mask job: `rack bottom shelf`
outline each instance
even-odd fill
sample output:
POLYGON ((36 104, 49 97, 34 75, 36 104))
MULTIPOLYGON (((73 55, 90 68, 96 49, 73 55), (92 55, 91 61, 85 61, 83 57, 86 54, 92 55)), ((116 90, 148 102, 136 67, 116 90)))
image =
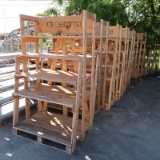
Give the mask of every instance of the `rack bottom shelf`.
MULTIPOLYGON (((35 114, 28 119, 25 120, 14 126, 13 129, 14 134, 20 135, 21 136, 26 137, 25 134, 31 134, 29 135, 35 136, 37 141, 41 143, 46 144, 45 141, 50 140, 48 141, 55 142, 64 146, 65 148, 64 150, 69 153, 71 153, 71 143, 72 123, 72 118, 70 117, 66 117, 62 115, 53 113, 51 112, 39 112, 35 114)), ((81 138, 81 120, 79 120, 78 123, 77 140, 81 138)), ((57 146, 51 145, 52 147, 57 148, 57 146)), ((87 130, 88 126, 86 123, 86 128, 87 130)), ((27 136, 27 138, 31 139, 28 135, 27 136)))

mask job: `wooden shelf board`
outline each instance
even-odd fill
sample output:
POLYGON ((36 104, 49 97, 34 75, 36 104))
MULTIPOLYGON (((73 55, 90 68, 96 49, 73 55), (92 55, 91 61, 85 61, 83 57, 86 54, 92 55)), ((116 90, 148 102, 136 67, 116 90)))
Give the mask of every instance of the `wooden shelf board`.
MULTIPOLYGON (((60 85, 50 85, 44 83, 40 84, 39 84, 33 87, 36 88, 38 90, 42 91, 43 93, 43 91, 48 93, 61 95, 65 97, 67 96, 67 98, 75 98, 76 94, 76 90, 74 88, 62 86, 60 85)), ((85 98, 86 102, 90 97, 90 91, 88 90, 86 90, 86 94, 85 98)), ((81 94, 80 95, 81 97, 81 94)), ((81 102, 81 99, 80 100, 81 102)))
POLYGON ((41 68, 43 69, 38 69, 25 72, 17 73, 14 75, 17 77, 25 77, 36 78, 44 80, 48 80, 56 82, 60 82, 61 84, 61 82, 72 83, 76 83, 77 81, 77 75, 78 77, 77 73, 72 72, 68 71, 67 73, 67 71, 57 70, 45 69, 41 68))
POLYGON ((46 101, 51 103, 55 103, 60 105, 64 105, 70 108, 71 108, 75 106, 75 98, 76 94, 74 89, 72 88, 60 86, 52 85, 53 86, 43 84, 39 84, 32 87, 26 88, 28 89, 23 89, 19 91, 13 93, 13 96, 19 96, 29 98, 35 99, 43 101, 46 101))
MULTIPOLYGON (((74 107, 75 103, 75 100, 76 92, 74 88, 67 87, 55 85, 42 84, 38 84, 38 85, 31 87, 27 89, 23 89, 19 91, 13 93, 14 96, 18 96, 30 98, 34 99, 38 99, 43 101, 47 101, 52 103, 60 105, 64 105, 70 108, 74 107)), ((90 91, 86 91, 86 100, 88 100, 90 96, 90 91)), ((80 102, 81 104, 81 100, 80 98, 80 102)))
MULTIPOLYGON (((64 54, 48 53, 30 53, 28 52, 24 54, 22 53, 17 54, 18 57, 24 57, 39 58, 43 58, 58 59, 66 60, 77 61, 82 61, 83 59, 83 55, 78 55, 64 54)), ((87 54, 89 55, 86 55, 87 60, 90 60, 90 62, 92 58, 91 55, 87 54)))
MULTIPOLYGON (((39 85, 38 86, 34 86, 26 89, 23 89, 19 91, 13 93, 13 96, 19 96, 28 98, 35 99, 43 101, 47 101, 52 103, 61 104, 59 105, 64 105, 71 108, 75 106, 75 95, 71 95, 62 93, 63 91, 60 92, 60 88, 58 93, 56 90, 57 90, 57 89, 53 87, 53 88, 49 86, 39 85)), ((69 89, 65 88, 62 88, 67 90, 65 91, 69 91, 69 89)))

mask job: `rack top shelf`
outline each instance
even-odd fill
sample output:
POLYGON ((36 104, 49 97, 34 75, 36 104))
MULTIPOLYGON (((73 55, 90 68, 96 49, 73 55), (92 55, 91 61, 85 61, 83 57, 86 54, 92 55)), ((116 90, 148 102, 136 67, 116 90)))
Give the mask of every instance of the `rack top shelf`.
MULTIPOLYGON (((24 57, 39 58, 43 58, 58 59, 68 60, 75 61, 82 61, 83 59, 83 55, 73 55, 69 54, 67 55, 63 54, 47 53, 30 53, 28 52, 24 54, 23 53, 19 53, 15 55, 18 57, 24 57)), ((92 58, 92 56, 90 55, 86 55, 86 58, 89 60, 93 59, 92 58)))

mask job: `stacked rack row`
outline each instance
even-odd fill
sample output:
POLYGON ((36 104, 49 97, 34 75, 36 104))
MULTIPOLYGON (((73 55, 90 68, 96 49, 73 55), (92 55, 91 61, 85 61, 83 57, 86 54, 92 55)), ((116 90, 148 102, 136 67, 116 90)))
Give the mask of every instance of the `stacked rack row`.
POLYGON ((108 48, 107 53, 105 59, 105 70, 103 86, 102 105, 104 109, 110 109, 113 104, 122 97, 129 85, 130 84, 131 70, 133 59, 134 47, 135 35, 135 31, 130 31, 129 28, 123 28, 119 25, 115 25, 117 26, 110 26, 109 29, 109 37, 107 47, 108 48))
POLYGON ((114 102, 120 99, 128 88, 130 81, 134 55, 135 35, 135 31, 132 31, 128 28, 123 28, 119 25, 113 26, 109 26, 109 22, 102 20, 100 22, 96 22, 96 15, 83 10, 82 15, 57 17, 35 17, 23 15, 20 16, 22 52, 17 55, 16 59, 15 82, 15 92, 13 93, 14 103, 13 128, 14 133, 20 135, 26 133, 36 136, 38 142, 45 144, 47 140, 61 144, 65 151, 72 154, 76 148, 76 144, 77 140, 84 141, 86 132, 92 129, 94 116, 96 114, 102 109, 110 109, 114 102), (19 120, 19 101, 21 97, 25 97, 26 113, 26 118, 23 122, 19 120), (40 53, 40 43, 49 38, 52 42, 52 47, 50 53, 40 53), (33 99, 37 100, 37 111, 35 114, 31 114, 30 107, 30 101, 33 99), (27 63, 33 58, 37 66, 35 70, 28 70, 27 63), (27 23, 33 23, 34 32, 27 32, 25 25, 27 23), (27 52, 27 47, 30 42, 34 47, 34 53, 27 52), (48 67, 44 68, 41 64, 42 59, 48 59, 48 67), (19 89, 19 80, 24 79, 24 89, 19 89), (30 79, 37 81, 34 86, 30 86, 30 79), (20 63, 22 63, 23 67, 22 73, 20 70, 20 63))
POLYGON ((132 78, 136 78, 134 79, 140 78, 144 76, 145 76, 145 72, 146 56, 146 33, 136 33, 135 49, 134 54, 133 60, 132 73, 132 78))

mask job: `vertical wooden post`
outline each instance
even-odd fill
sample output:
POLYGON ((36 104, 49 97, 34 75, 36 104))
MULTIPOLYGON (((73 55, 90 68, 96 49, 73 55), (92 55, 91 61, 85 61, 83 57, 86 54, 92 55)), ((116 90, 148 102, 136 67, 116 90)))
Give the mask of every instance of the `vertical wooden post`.
POLYGON ((83 10, 83 73, 82 88, 82 136, 81 140, 84 140, 85 136, 85 109, 86 111, 85 107, 85 103, 86 89, 86 61, 87 45, 87 36, 86 38, 87 34, 86 36, 87 32, 87 11, 83 10))
MULTIPOLYGON (((76 135, 77 137, 78 118, 79 112, 80 102, 80 98, 79 94, 80 95, 82 80, 82 63, 80 60, 78 63, 78 72, 77 85, 77 89, 76 98, 75 107, 73 113, 72 129, 71 139, 72 149, 72 153, 75 151, 77 138, 76 135)), ((83 131, 82 133, 82 138, 83 136, 83 131)))
POLYGON ((95 97, 94 92, 96 92, 96 90, 94 90, 95 81, 97 81, 97 77, 95 77, 95 29, 96 15, 94 15, 94 18, 92 32, 92 57, 91 72, 91 87, 90 102, 90 116, 89 129, 92 129, 93 127, 93 121, 95 106, 95 97))
POLYGON ((103 87, 102 102, 102 108, 105 108, 106 94, 106 83, 107 69, 107 60, 108 50, 108 46, 109 32, 109 23, 108 21, 105 27, 106 29, 105 37, 106 41, 105 42, 105 48, 104 46, 105 50, 105 57, 104 72, 104 80, 103 87))

